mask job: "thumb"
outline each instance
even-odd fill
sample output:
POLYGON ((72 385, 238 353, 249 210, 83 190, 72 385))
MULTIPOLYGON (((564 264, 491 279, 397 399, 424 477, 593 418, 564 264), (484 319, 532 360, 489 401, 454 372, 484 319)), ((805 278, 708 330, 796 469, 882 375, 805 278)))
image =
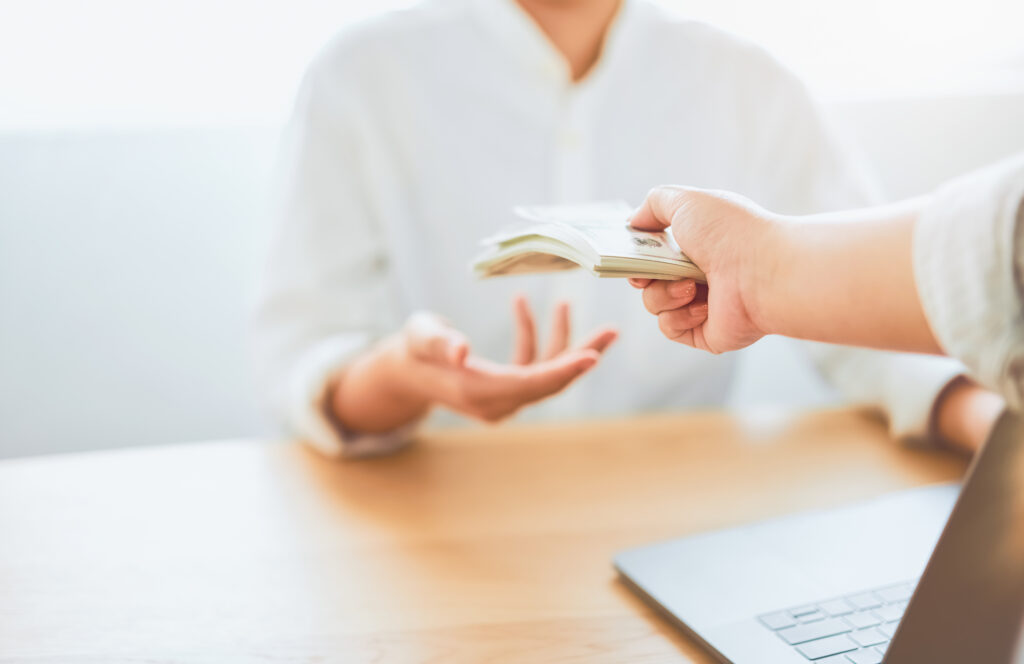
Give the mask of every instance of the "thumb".
POLYGON ((661 231, 671 226, 673 218, 677 210, 684 204, 686 196, 689 191, 686 187, 664 185, 656 187, 649 192, 640 207, 634 213, 630 221, 632 227, 640 230, 653 231, 661 231))
POLYGON ((464 334, 435 313, 424 311, 412 314, 405 325, 405 335, 410 354, 419 359, 439 364, 462 366, 469 352, 469 344, 464 334))

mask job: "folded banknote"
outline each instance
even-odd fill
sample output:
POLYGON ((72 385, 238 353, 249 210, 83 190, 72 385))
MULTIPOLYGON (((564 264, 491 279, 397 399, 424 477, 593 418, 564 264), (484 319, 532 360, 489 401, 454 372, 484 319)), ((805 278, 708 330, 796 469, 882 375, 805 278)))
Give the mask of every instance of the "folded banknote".
POLYGON ((476 275, 482 278, 503 275, 551 272, 582 267, 598 277, 631 277, 673 280, 692 278, 702 282, 706 281, 703 272, 682 253, 670 233, 641 231, 631 228, 628 222, 634 208, 624 202, 615 201, 579 205, 518 207, 514 211, 517 222, 482 241, 483 251, 473 260, 472 267, 476 275))

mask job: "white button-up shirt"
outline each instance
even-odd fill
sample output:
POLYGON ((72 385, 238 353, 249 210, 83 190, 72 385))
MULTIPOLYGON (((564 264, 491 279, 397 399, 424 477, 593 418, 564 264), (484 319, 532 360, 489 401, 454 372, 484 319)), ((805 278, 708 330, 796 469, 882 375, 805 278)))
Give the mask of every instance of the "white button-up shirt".
MULTIPOLYGON (((666 341, 627 283, 575 273, 476 281, 467 268, 480 239, 507 223, 512 206, 620 199, 638 204, 653 185, 675 183, 740 191, 778 212, 809 213, 867 203, 861 178, 838 151, 803 86, 764 51, 706 25, 679 19, 643 2, 625 2, 605 41, 601 58, 582 82, 573 83, 566 62, 535 24, 512 0, 452 0, 428 2, 348 27, 322 51, 306 75, 283 146, 281 226, 269 263, 255 330, 257 358, 272 400, 296 432, 327 453, 369 454, 398 447, 408 439, 408 428, 382 437, 334 431, 322 413, 326 381, 379 337, 396 331, 410 311, 428 309, 444 315, 468 335, 475 352, 498 360, 510 356, 512 344, 511 298, 521 291, 544 313, 560 298, 572 302, 574 328, 582 332, 600 323, 614 323, 622 334, 596 368, 563 394, 528 409, 528 416, 561 418, 721 405, 733 375, 734 357, 710 355, 666 341)), ((821 367, 855 399, 887 405, 896 434, 923 434, 935 395, 961 368, 933 359, 833 348, 818 351, 821 367)))

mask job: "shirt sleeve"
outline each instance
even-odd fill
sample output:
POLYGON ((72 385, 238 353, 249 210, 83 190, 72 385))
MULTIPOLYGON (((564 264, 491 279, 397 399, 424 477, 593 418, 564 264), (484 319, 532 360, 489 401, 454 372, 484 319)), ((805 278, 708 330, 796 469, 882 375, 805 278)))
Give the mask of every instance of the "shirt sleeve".
MULTIPOLYGON (((791 214, 810 214, 879 204, 882 197, 860 154, 841 139, 802 84, 785 74, 778 87, 775 124, 780 130, 775 134, 776 145, 768 151, 771 160, 763 169, 773 191, 783 192, 784 200, 774 209, 791 214)), ((806 342, 800 343, 826 380, 848 401, 877 407, 887 414, 890 434, 902 443, 914 446, 926 445, 934 440, 931 429, 934 407, 940 396, 952 380, 965 373, 964 367, 957 361, 929 356, 806 342)))
POLYGON ((948 354, 963 361, 980 383, 1001 393, 1012 410, 1020 410, 1024 402, 1024 240, 1022 201, 1024 197, 1024 154, 948 183, 933 195, 922 212, 915 230, 913 245, 913 262, 918 291, 926 316, 939 343, 948 354))
POLYGON ((301 437, 319 451, 332 456, 362 456, 389 452, 408 444, 414 425, 382 435, 365 435, 339 429, 326 414, 324 400, 329 382, 356 356, 397 325, 388 254, 364 182, 366 169, 361 167, 367 149, 357 96, 341 73, 322 60, 314 63, 303 81, 292 118, 282 140, 277 181, 282 184, 278 206, 278 227, 270 250, 253 325, 254 353, 260 380, 272 409, 292 434, 301 437))
POLYGON ((805 342, 805 346, 818 368, 843 395, 849 401, 876 407, 887 413, 890 434, 899 441, 910 446, 925 446, 933 441, 932 425, 934 406, 938 398, 954 379, 966 373, 964 366, 954 359, 904 353, 884 352, 843 346, 805 342))

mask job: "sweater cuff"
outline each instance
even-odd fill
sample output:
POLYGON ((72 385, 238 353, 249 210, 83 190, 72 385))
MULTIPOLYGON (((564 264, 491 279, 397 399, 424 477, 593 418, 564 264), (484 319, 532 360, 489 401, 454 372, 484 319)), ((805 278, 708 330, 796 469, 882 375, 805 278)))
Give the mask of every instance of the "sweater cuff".
POLYGON ((913 259, 916 284, 923 307, 937 341, 948 354, 961 359, 980 383, 1003 394, 1011 408, 1020 408, 1024 378, 1024 344, 1020 294, 1015 267, 1016 234, 1024 188, 1024 159, 1016 158, 951 182, 936 193, 922 212, 915 229, 913 244, 913 259))
POLYGON ((293 367, 288 386, 288 420, 293 431, 318 452, 330 457, 358 458, 392 453, 407 446, 421 422, 414 422, 385 433, 367 434, 352 431, 335 424, 326 411, 326 398, 331 381, 359 354, 370 346, 371 340, 368 335, 359 335, 329 338, 321 341, 303 353, 293 367))

